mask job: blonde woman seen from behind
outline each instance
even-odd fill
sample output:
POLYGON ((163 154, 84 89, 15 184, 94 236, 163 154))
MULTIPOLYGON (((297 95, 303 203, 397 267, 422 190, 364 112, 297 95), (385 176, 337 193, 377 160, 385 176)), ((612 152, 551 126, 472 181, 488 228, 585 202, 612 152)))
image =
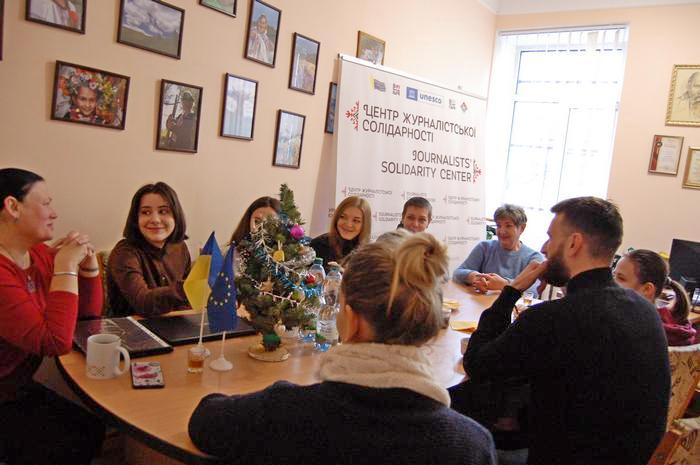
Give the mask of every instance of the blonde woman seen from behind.
POLYGON ((343 343, 330 349, 320 360, 319 384, 300 386, 282 381, 256 393, 234 396, 213 394, 203 398, 190 420, 189 431, 194 443, 204 451, 230 461, 256 464, 279 463, 381 463, 386 465, 439 463, 444 464, 496 464, 491 435, 472 420, 450 409, 448 391, 435 380, 430 363, 419 347, 438 335, 441 318, 441 283, 447 271, 446 247, 429 234, 419 233, 406 238, 394 238, 359 247, 348 259, 341 289, 338 329, 343 343), (276 448, 260 448, 257 439, 270 434, 275 436, 276 448))

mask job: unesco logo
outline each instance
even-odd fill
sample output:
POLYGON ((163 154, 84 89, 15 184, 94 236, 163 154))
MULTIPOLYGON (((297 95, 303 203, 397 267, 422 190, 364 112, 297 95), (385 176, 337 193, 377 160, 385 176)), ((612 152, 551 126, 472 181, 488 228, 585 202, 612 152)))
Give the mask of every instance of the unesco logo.
POLYGON ((409 87, 407 87, 406 90, 406 98, 412 100, 417 101, 418 97, 418 93, 417 89, 409 87))

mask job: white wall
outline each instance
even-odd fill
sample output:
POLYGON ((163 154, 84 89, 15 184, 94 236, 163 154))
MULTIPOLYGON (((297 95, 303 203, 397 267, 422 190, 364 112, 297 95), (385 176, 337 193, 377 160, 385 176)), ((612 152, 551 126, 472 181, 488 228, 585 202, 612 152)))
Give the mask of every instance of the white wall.
MULTIPOLYGON (((331 136, 323 132, 329 81, 337 77, 337 53, 355 54, 358 29, 387 40, 385 65, 480 94, 487 92, 496 16, 477 0, 446 0, 431 4, 417 0, 358 0, 351 2, 319 0, 269 0, 283 12, 275 69, 242 58, 250 1, 238 0, 238 18, 233 18, 199 5, 198 0, 168 0, 186 11, 181 61, 116 43, 119 0, 89 0, 85 36, 24 20, 25 1, 5 1, 3 60, 0 64, 0 100, 2 107, 0 166, 20 166, 41 173, 48 181, 59 216, 57 235, 75 228, 89 233, 98 248, 110 248, 120 237, 132 194, 144 183, 162 180, 176 188, 187 215, 188 231, 194 245, 202 243, 214 228, 221 242, 228 238, 249 202, 262 195, 276 195, 282 181, 294 189, 301 213, 310 221, 314 204, 327 182, 321 168, 331 155, 331 136), (49 120, 55 60, 85 65, 131 76, 126 129, 122 131, 49 120), (204 88, 198 154, 154 150, 161 78, 198 85, 204 88), (255 126, 255 141, 249 142, 218 137, 224 76, 228 72, 260 81, 255 126), (271 167, 277 109, 281 108, 307 115, 300 170, 271 167), (287 89, 293 32, 298 32, 321 42, 316 91, 314 96, 287 89)), ((310 231, 326 230, 325 222, 311 226, 310 231)))

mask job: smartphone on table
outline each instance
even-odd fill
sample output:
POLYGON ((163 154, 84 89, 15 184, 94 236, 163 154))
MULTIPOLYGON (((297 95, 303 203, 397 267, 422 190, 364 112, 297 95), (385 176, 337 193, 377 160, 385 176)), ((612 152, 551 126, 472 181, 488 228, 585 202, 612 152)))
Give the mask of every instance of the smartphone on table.
POLYGON ((135 389, 162 388, 164 387, 164 381, 161 367, 159 362, 132 362, 131 365, 132 387, 135 389))

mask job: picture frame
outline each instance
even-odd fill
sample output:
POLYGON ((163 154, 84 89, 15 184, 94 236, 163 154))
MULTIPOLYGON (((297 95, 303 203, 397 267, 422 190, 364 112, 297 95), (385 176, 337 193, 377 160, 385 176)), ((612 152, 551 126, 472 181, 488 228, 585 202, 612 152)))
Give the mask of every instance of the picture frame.
POLYGON ((3 47, 4 25, 4 0, 0 0, 0 61, 2 61, 3 57, 3 47))
POLYGON ((356 57, 362 59, 366 60, 376 65, 377 64, 383 65, 385 56, 386 42, 379 38, 362 31, 358 31, 357 46, 356 57))
POLYGON ((185 10, 160 0, 120 0, 120 7, 117 42, 174 58, 180 59, 185 15, 185 10))
POLYGON ((306 116, 280 109, 277 116, 277 124, 275 142, 273 156, 273 166, 299 169, 301 158, 303 142, 303 135, 306 116))
POLYGON ((230 74, 225 75, 220 136, 246 140, 253 140, 257 98, 258 81, 243 77, 230 74))
POLYGON ((82 34, 85 34, 85 27, 87 0, 26 0, 25 20, 38 23, 82 34))
POLYGON ((666 120, 666 125, 683 126, 700 126, 700 64, 698 65, 674 65, 667 107, 666 120))
POLYGON ((199 0, 200 5, 210 8, 232 17, 236 17, 237 0, 199 0))
POLYGON ((293 40, 292 57, 290 69, 289 88, 295 90, 313 95, 315 92, 315 88, 319 56, 320 52, 320 42, 303 35, 295 32, 293 36, 293 40))
POLYGON ((683 182, 683 188, 700 189, 700 147, 689 147, 687 157, 683 182))
POLYGON ((327 110, 326 115, 324 132, 331 134, 335 133, 334 132, 334 128, 335 116, 337 101, 337 83, 330 82, 329 89, 327 104, 327 110))
POLYGON ((245 52, 244 57, 251 60, 262 64, 274 68, 277 54, 277 45, 281 20, 281 10, 271 5, 260 0, 251 0, 248 23, 245 52))
POLYGON ((80 65, 60 61, 56 62, 52 96, 51 115, 52 120, 64 121, 122 130, 125 126, 130 77, 115 73, 80 65))
POLYGON ((156 149, 193 153, 197 153, 203 88, 195 85, 162 79, 159 106, 159 112, 156 139, 156 149))
POLYGON ((682 136, 654 135, 648 170, 649 173, 677 176, 681 155, 681 151, 684 139, 682 136))

